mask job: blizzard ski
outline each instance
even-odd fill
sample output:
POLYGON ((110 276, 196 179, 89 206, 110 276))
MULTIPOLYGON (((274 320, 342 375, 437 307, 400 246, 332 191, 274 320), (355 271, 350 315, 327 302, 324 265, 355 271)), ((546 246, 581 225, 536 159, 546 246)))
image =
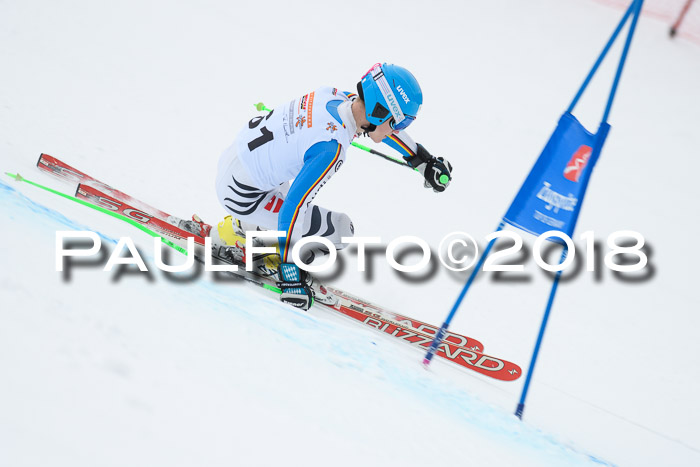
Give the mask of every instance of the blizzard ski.
MULTIPOLYGON (((334 294, 347 302, 347 307, 353 310, 371 318, 377 318, 390 323, 434 337, 440 329, 437 327, 413 318, 390 311, 385 308, 331 286, 327 286, 334 294)), ((481 352, 483 352, 484 347, 482 343, 476 339, 448 331, 443 339, 443 341, 456 346, 464 347, 481 352)))
MULTIPOLYGON (((138 222, 170 239, 177 244, 184 245, 188 237, 195 237, 196 244, 203 245, 205 240, 191 232, 179 228, 166 220, 174 217, 109 186, 98 180, 46 154, 42 154, 37 165, 43 170, 67 181, 75 182, 80 180, 76 192, 76 197, 123 215, 138 222)), ((358 323, 387 335, 397 338, 422 350, 428 349, 439 328, 423 322, 388 310, 336 288, 315 284, 316 287, 323 287, 333 299, 321 304, 325 310, 332 310, 358 323)), ((437 355, 460 366, 499 380, 509 381, 517 379, 521 373, 521 369, 513 363, 483 354, 483 344, 475 339, 449 332, 438 349, 437 355)), ((266 288, 277 291, 273 279, 238 269, 235 275, 247 281, 266 288)), ((219 259, 234 264, 229 258, 213 255, 219 259)), ((195 255, 198 260, 202 261, 201 255, 195 255)))
POLYGON ((167 222, 168 218, 175 217, 126 194, 115 189, 109 185, 78 170, 55 157, 42 153, 37 162, 37 166, 40 170, 68 183, 80 183, 93 186, 105 193, 116 199, 131 205, 138 209, 149 212, 153 216, 155 216, 167 222))
MULTIPOLYGON (((75 196, 79 199, 83 199, 91 203, 113 211, 132 219, 165 236, 172 240, 181 241, 186 242, 187 237, 193 237, 196 245, 204 246, 204 238, 176 226, 157 216, 154 212, 143 209, 139 209, 134 205, 130 204, 135 199, 127 195, 120 197, 99 189, 106 185, 99 183, 87 184, 83 183, 79 183, 76 189, 75 196)), ((172 219, 174 216, 168 216, 172 219)))
MULTIPOLYGON (((427 335, 432 339, 438 333, 438 328, 422 321, 389 311, 368 301, 336 288, 312 283, 319 295, 331 297, 319 303, 332 306, 339 302, 335 297, 343 299, 342 313, 358 321, 358 312, 364 316, 374 319, 380 319, 382 323, 416 332, 420 335, 427 335)), ((176 243, 184 248, 187 237, 194 237, 197 245, 204 246, 204 239, 174 226, 148 213, 135 209, 124 201, 120 201, 92 186, 79 184, 76 193, 76 197, 121 214, 143 224, 176 243)), ((449 331, 444 340, 449 344, 482 352, 484 347, 480 341, 449 331)), ((238 266, 240 270, 246 266, 242 258, 242 252, 239 260, 225 253, 227 248, 212 244, 212 256, 220 261, 238 266)), ((261 279, 266 276, 247 271, 246 278, 252 276, 261 279)), ((203 263, 203 255, 201 251, 194 257, 203 263)), ((372 326, 373 321, 367 321, 367 325, 372 326)))
MULTIPOLYGON (((178 218, 169 214, 114 188, 98 179, 91 176, 75 168, 55 157, 42 153, 37 162, 37 166, 40 170, 69 183, 79 183, 74 196, 128 217, 175 241, 186 241, 186 238, 192 236, 196 244, 204 246, 204 238, 184 229, 179 228, 173 220, 178 218)), ((331 288, 336 295, 341 295, 357 306, 372 310, 386 320, 399 322, 403 325, 425 333, 436 335, 438 328, 427 323, 395 313, 390 312, 367 301, 335 288, 331 288)), ((484 348, 483 344, 475 339, 455 333, 449 332, 445 338, 449 342, 483 352, 484 348)))
MULTIPOLYGON (((511 362, 484 354, 476 350, 463 346, 459 346, 448 341, 443 341, 439 346, 436 355, 460 366, 472 370, 489 377, 504 381, 511 381, 519 378, 522 371, 519 366, 511 362)), ((385 320, 376 315, 372 315, 357 308, 341 299, 340 306, 336 308, 343 315, 384 334, 397 338, 418 348, 423 352, 429 348, 435 335, 419 332, 412 328, 403 326, 399 323, 385 320)))

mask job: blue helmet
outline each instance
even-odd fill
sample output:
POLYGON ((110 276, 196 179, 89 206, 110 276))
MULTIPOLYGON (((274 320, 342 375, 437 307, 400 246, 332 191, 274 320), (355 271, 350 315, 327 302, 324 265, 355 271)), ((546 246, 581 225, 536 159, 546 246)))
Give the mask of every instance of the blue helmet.
POLYGON ((406 69, 396 65, 384 63, 374 65, 362 78, 357 87, 360 98, 364 101, 366 117, 370 124, 376 127, 380 125, 389 118, 393 118, 391 126, 396 130, 402 130, 409 126, 416 117, 423 101, 421 88, 414 76, 406 69))

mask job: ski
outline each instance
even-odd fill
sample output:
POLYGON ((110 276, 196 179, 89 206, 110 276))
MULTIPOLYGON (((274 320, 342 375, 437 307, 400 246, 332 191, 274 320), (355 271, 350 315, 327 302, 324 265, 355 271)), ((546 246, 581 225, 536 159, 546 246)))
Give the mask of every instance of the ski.
MULTIPOLYGON (((324 311, 333 311, 363 326, 406 343, 423 352, 429 348, 438 329, 428 324, 393 313, 356 297, 349 299, 350 295, 333 287, 314 284, 314 289, 327 288, 335 300, 331 303, 320 302, 324 311)), ((480 342, 451 332, 438 347, 436 355, 456 365, 502 381, 512 381, 518 379, 523 371, 519 366, 511 362, 482 353, 476 349, 483 347, 480 342)), ((271 279, 240 271, 227 273, 237 276, 246 275, 250 277, 249 281, 269 289, 274 287, 271 279)), ((314 311, 320 307, 313 307, 314 311)))
POLYGON ((78 170, 55 157, 42 153, 37 162, 37 166, 40 170, 68 183, 81 183, 85 185, 91 185, 99 189, 103 192, 138 209, 150 212, 154 216, 166 221, 173 216, 147 204, 120 191, 113 188, 105 183, 78 170))
MULTIPOLYGON (((183 247, 188 237, 193 237, 196 245, 204 246, 204 238, 176 226, 162 219, 152 212, 147 212, 146 210, 138 209, 123 199, 135 200, 133 198, 120 192, 124 196, 120 199, 114 195, 101 190, 98 186, 102 187, 107 186, 101 183, 97 184, 91 184, 79 183, 76 189, 75 196, 76 198, 85 200, 91 203, 113 211, 143 224, 149 228, 173 240, 182 242, 183 247)), ((175 216, 168 216, 172 218, 175 216)))
MULTIPOLYGON (((113 188, 109 185, 75 168, 55 157, 42 153, 37 162, 37 168, 57 178, 70 183, 79 183, 74 196, 128 217, 177 242, 186 241, 187 237, 193 236, 196 244, 204 246, 204 238, 180 228, 167 221, 178 218, 145 203, 127 194, 113 188)), ((424 322, 385 310, 362 299, 340 290, 332 289, 336 295, 341 295, 356 306, 365 307, 381 315, 382 319, 389 321, 398 321, 404 326, 429 334, 436 335, 438 328, 424 322)), ((451 332, 444 339, 457 345, 483 352, 484 348, 483 344, 475 339, 451 332)))
MULTIPOLYGON (((194 237, 196 245, 204 246, 204 239, 184 230, 178 228, 148 213, 134 208, 130 205, 111 196, 90 185, 84 185, 80 182, 76 190, 76 197, 123 215, 145 225, 155 231, 173 241, 184 248, 187 237, 194 237)), ((385 324, 404 328, 433 338, 438 333, 438 328, 422 321, 391 312, 370 302, 333 287, 323 286, 325 290, 331 290, 330 299, 319 300, 321 304, 334 306, 337 302, 334 297, 340 297, 345 301, 344 308, 364 314, 380 320, 385 324)), ((452 345, 482 352, 484 347, 482 343, 475 339, 449 331, 444 340, 452 345)), ((223 248, 212 245, 212 256, 220 261, 236 265, 240 268, 245 268, 245 263, 241 261, 233 261, 223 252, 223 248)), ((320 285, 316 284, 320 296, 329 296, 328 292, 320 290, 320 285)), ((194 257, 203 263, 203 253, 199 252, 194 257)), ((357 320, 357 313, 343 313, 357 320)), ((251 276, 262 277, 253 273, 245 274, 247 280, 251 276)))
MULTIPOLYGON (((492 378, 504 381, 512 381, 518 379, 523 371, 519 366, 511 362, 484 354, 476 350, 454 344, 450 342, 444 341, 437 348, 436 355, 453 363, 492 378)), ((345 316, 355 321, 384 334, 396 338, 413 346, 424 352, 429 348, 434 336, 419 332, 411 328, 401 326, 400 323, 388 321, 349 305, 341 298, 340 305, 335 309, 345 316)))
MULTIPOLYGON (((436 327, 423 323, 423 327, 420 331, 412 327, 419 321, 408 319, 397 321, 390 317, 402 317, 374 305, 368 305, 368 308, 361 308, 358 303, 369 304, 356 298, 352 300, 347 299, 347 294, 335 288, 320 285, 331 291, 337 299, 334 304, 325 304, 321 307, 312 307, 313 310, 333 311, 365 327, 399 340, 412 346, 423 353, 429 348, 437 331, 436 327)), ((465 342, 475 347, 482 345, 477 340, 451 333, 451 341, 444 340, 438 347, 436 355, 456 365, 479 373, 485 376, 503 381, 512 381, 518 379, 523 371, 519 366, 511 362, 484 354, 473 348, 461 345, 452 341, 465 342)), ((244 274, 250 275, 251 279, 245 279, 260 286, 271 283, 270 279, 240 271, 227 273, 237 276, 244 274)))
MULTIPOLYGON (((312 286, 320 299, 317 303, 324 306, 323 310, 332 310, 357 323, 403 341, 423 351, 427 350, 438 331, 438 327, 387 310, 370 302, 333 287, 313 283, 312 286)), ((490 377, 505 381, 511 381, 520 377, 521 369, 516 365, 507 361, 483 354, 483 344, 477 340, 449 331, 437 351, 437 355, 460 366, 473 370, 490 377)), ((96 188, 79 184, 77 191, 77 197, 119 213, 153 228, 169 238, 177 244, 183 246, 187 236, 194 236, 144 212, 134 212, 130 206, 109 196, 96 188)), ((224 253, 225 247, 212 245, 212 256, 223 262, 239 266, 239 270, 229 274, 278 293, 279 291, 272 279, 244 270, 245 264, 241 261, 235 261, 224 253)), ((199 262, 204 263, 201 247, 195 257, 199 262)), ((197 244, 204 244, 201 239, 197 244)))
MULTIPOLYGON (((327 286, 334 294, 348 302, 348 308, 368 316, 406 328, 434 337, 439 330, 439 328, 424 322, 388 310, 363 299, 331 286, 327 286)), ((482 352, 484 348, 483 344, 476 339, 448 331, 443 341, 456 346, 463 347, 482 352)))
MULTIPOLYGON (((171 223, 174 217, 118 190, 66 164, 54 157, 42 154, 37 164, 40 169, 66 181, 77 182, 76 198, 84 200, 138 222, 184 247, 187 237, 194 237, 197 245, 204 246, 204 239, 171 223)), ((423 322, 385 309, 334 287, 328 287, 315 283, 314 288, 323 292, 326 301, 317 301, 326 310, 332 310, 364 326, 401 340, 423 351, 427 349, 438 331, 436 327, 423 322)), ((437 355, 451 362, 489 377, 505 381, 512 381, 520 376, 521 370, 516 364, 484 354, 482 342, 450 331, 438 348, 437 355)), ((229 273, 256 285, 278 292, 273 280, 239 268, 239 271, 229 273)), ((216 253, 220 248, 213 246, 213 256, 231 264, 237 264, 224 256, 216 253)), ((201 253, 194 256, 198 261, 203 262, 201 253)))
MULTIPOLYGON (((417 332, 416 336, 427 334, 432 339, 438 333, 438 328, 424 322, 395 313, 389 311, 358 297, 336 288, 313 284, 319 297, 325 297, 318 300, 320 304, 333 306, 338 303, 337 297, 342 297, 346 302, 340 311, 352 318, 357 320, 358 315, 352 311, 358 311, 375 319, 380 319, 383 325, 388 325, 417 332), (326 290, 330 290, 332 294, 328 294, 326 290)), ((147 212, 136 209, 124 201, 120 201, 92 185, 86 185, 79 183, 76 192, 76 197, 118 213, 145 225, 184 248, 187 237, 193 237, 196 245, 204 247, 204 239, 158 218, 147 212)), ((466 347, 472 350, 483 352, 483 344, 476 339, 450 332, 443 340, 458 347, 466 347)), ((245 268, 245 263, 241 261, 234 261, 225 254, 225 248, 212 244, 212 257, 224 262, 236 265, 240 268, 245 268)), ((262 285, 264 276, 246 271, 238 275, 251 282, 262 285)), ((199 251, 194 255, 197 260, 204 264, 203 252, 199 251)), ((269 285, 274 287, 274 283, 269 280, 269 285)), ((371 321, 364 323, 372 326, 371 321)))

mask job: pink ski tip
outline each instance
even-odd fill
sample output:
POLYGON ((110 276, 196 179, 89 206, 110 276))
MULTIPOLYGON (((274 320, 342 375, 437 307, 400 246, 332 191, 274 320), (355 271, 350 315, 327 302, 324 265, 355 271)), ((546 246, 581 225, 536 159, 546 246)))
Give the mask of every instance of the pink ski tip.
POLYGON ((424 358, 423 363, 424 368, 427 370, 429 368, 430 360, 426 358, 424 358))

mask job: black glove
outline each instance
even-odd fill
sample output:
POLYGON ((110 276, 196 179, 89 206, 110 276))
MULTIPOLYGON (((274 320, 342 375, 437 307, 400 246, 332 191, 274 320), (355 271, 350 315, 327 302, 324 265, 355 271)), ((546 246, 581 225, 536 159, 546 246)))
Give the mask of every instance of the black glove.
POLYGON ((308 310, 314 302, 314 293, 310 286, 310 277, 306 271, 300 269, 295 263, 281 263, 278 271, 280 280, 276 285, 282 289, 280 297, 281 301, 300 309, 304 310, 308 310))
POLYGON ((425 178, 424 187, 431 188, 436 192, 443 192, 449 185, 451 178, 451 174, 452 168, 451 164, 442 157, 436 158, 429 153, 421 144, 417 144, 418 150, 415 158, 421 161, 416 167, 425 178))

